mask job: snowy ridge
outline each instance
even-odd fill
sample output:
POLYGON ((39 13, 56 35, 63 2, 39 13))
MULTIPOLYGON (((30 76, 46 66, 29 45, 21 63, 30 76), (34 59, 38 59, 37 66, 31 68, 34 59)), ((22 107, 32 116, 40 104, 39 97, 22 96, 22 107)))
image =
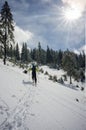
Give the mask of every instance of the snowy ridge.
MULTIPOLYGON (((79 88, 75 89, 75 87, 65 86, 61 84, 52 82, 53 81, 48 80, 47 76, 43 74, 39 73, 37 75, 38 81, 37 86, 34 86, 32 82, 31 75, 30 73, 26 74, 23 73, 23 70, 18 68, 17 66, 13 67, 11 63, 8 63, 8 66, 4 66, 1 60, 0 62, 0 130, 86 130, 86 100, 85 91, 81 91, 79 88), (79 100, 77 102, 76 98, 77 99, 79 100)), ((57 74, 58 78, 59 77, 64 73, 61 69, 61 75, 60 72, 50 69, 47 68, 47 71, 51 74, 57 74)), ((46 67, 42 68, 46 71, 46 67)), ((74 86, 74 81, 73 84, 74 86)))

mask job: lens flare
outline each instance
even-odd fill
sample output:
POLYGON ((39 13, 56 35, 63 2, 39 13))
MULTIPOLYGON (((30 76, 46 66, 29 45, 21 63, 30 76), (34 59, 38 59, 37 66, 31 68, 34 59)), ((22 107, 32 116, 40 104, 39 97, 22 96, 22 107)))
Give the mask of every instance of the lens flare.
POLYGON ((81 17, 82 14, 81 14, 80 10, 76 9, 78 8, 66 8, 63 13, 64 13, 64 17, 66 21, 67 20, 71 22, 76 20, 81 17))

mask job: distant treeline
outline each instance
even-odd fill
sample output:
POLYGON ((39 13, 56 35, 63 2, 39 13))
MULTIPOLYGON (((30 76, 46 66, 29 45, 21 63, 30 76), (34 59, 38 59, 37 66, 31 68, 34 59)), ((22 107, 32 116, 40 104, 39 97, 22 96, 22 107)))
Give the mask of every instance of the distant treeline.
MULTIPOLYGON (((62 51, 61 49, 57 51, 54 50, 49 48, 49 47, 48 45, 46 50, 45 50, 42 48, 40 42, 38 43, 38 47, 33 49, 28 49, 27 44, 28 43, 23 43, 22 47, 21 52, 20 52, 18 43, 17 43, 14 48, 11 44, 10 48, 8 45, 7 48, 7 57, 12 61, 16 63, 26 64, 30 64, 28 63, 35 61, 39 64, 37 65, 48 65, 53 68, 60 69, 64 69, 70 77, 70 79, 72 75, 76 80, 81 80, 83 83, 85 79, 85 53, 83 52, 79 54, 75 54, 75 53, 70 51, 67 49, 66 51, 62 51)), ((0 57, 3 57, 3 51, 4 50, 0 49, 0 57)))

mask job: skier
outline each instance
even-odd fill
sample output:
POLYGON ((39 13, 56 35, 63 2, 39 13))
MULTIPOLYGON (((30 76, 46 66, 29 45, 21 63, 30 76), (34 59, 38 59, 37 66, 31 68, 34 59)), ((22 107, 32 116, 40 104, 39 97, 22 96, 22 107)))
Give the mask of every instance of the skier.
POLYGON ((37 82, 36 70, 36 67, 33 63, 32 68, 32 79, 34 83, 35 81, 35 86, 37 82))

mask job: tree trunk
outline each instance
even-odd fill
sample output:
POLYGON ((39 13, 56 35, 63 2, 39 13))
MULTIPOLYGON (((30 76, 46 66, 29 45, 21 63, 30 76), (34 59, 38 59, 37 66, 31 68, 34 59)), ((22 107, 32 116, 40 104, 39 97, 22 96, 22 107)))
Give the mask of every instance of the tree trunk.
POLYGON ((70 77, 70 84, 72 84, 71 74, 70 77))
POLYGON ((6 46, 4 49, 4 65, 6 65, 6 46))
POLYGON ((6 32, 5 30, 5 34, 4 43, 4 65, 6 65, 6 32))

